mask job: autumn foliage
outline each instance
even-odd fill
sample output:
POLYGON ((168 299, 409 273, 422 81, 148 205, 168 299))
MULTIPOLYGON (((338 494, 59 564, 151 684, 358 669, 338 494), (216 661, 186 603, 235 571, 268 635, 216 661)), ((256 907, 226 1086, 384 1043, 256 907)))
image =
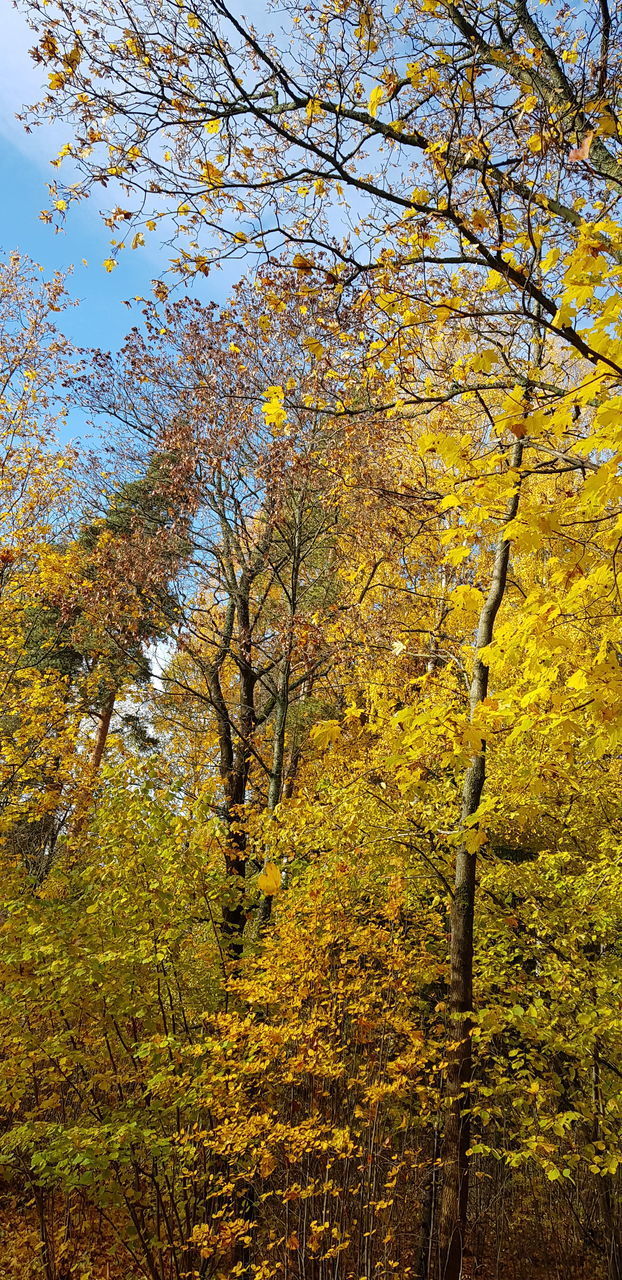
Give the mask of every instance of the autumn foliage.
POLYGON ((622 383, 620 29, 604 0, 573 8, 422 3, 290 5, 273 37, 219 0, 136 5, 32 1, 27 8, 50 93, 32 112, 69 123, 48 219, 71 217, 71 204, 104 187, 112 245, 108 271, 159 231, 173 243, 173 260, 118 352, 72 351, 61 330, 66 286, 13 255, 1 270, 0 819, 2 874, 0 989, 0 1239, 6 1280, 234 1280, 622 1280, 622 955, 622 612, 622 383), (207 305, 192 290, 217 262, 241 259, 240 279, 227 300, 207 305), (96 449, 65 445, 65 404, 77 405, 97 428, 96 449))

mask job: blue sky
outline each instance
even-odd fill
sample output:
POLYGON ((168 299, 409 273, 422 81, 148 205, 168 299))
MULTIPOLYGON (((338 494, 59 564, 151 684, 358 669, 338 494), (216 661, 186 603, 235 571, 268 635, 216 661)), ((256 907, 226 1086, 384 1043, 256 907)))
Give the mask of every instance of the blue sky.
MULTIPOLYGON (((138 308, 133 316, 123 301, 151 294, 151 281, 167 267, 167 250, 159 251, 152 241, 146 247, 123 252, 116 270, 108 274, 101 263, 110 256, 109 232, 102 224, 94 202, 72 210, 65 230, 58 232, 40 220, 40 211, 49 205, 47 185, 58 173, 49 164, 69 134, 63 125, 42 125, 28 135, 14 115, 26 104, 39 98, 42 85, 42 71, 29 59, 28 50, 36 40, 21 14, 4 2, 0 54, 0 250, 3 255, 18 249, 42 265, 46 274, 73 268, 68 290, 80 304, 66 312, 61 323, 65 333, 82 346, 118 347, 125 333, 138 318, 138 308)), ((202 288, 202 296, 221 300, 226 286, 216 273, 202 288)))

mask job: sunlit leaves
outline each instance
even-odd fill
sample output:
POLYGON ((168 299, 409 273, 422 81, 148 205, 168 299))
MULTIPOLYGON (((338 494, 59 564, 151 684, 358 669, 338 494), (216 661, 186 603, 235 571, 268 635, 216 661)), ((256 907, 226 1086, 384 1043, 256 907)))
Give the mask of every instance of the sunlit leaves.
POLYGON ((273 861, 268 861, 260 874, 257 878, 257 886, 265 896, 274 896, 281 888, 282 881, 279 869, 273 861))
POLYGON ((370 93, 369 97, 368 106, 369 113, 373 117, 377 116, 379 108, 385 97, 385 90, 383 86, 375 86, 370 93))
POLYGON ((284 406, 284 392, 282 387, 276 385, 267 389, 264 395, 264 403, 262 407, 262 411, 267 425, 274 429, 275 432, 283 431, 286 427, 287 423, 287 412, 284 406))
POLYGON ((321 750, 326 750, 334 745, 340 737, 341 732, 341 728, 338 722, 333 720, 320 722, 313 726, 310 735, 312 743, 321 750))

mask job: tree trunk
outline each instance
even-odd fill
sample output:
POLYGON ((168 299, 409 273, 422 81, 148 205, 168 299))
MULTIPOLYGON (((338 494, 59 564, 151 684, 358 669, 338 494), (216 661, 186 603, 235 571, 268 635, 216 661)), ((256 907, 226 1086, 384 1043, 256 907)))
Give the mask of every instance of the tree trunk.
POLYGON ((433 1241, 434 1237, 438 1180, 439 1173, 438 1169, 439 1129, 435 1124, 432 1143, 431 1164, 427 1176, 423 1197, 421 1235, 417 1280, 431 1280, 433 1253, 433 1241))
MULTIPOLYGON (((599 1201, 607 1247, 607 1280, 622 1280, 622 1249, 614 1196, 612 1192, 611 1178, 606 1176, 597 1178, 599 1201)), ((600 1052, 598 1039, 596 1040, 593 1052, 593 1107, 592 1142, 601 1141, 601 1119, 603 1112, 603 1102, 601 1086, 600 1052)), ((592 1001, 596 1002, 596 990, 591 990, 592 1001)))
POLYGON ((99 770, 103 757, 115 704, 116 696, 116 690, 112 689, 108 699, 103 708, 94 748, 91 760, 91 771, 94 776, 99 770))
MULTIPOLYGON (((439 1217, 439 1280, 461 1280, 468 1202, 470 1125, 470 1104, 469 1091, 472 1075, 471 1013, 473 988, 474 916, 476 892, 476 855, 463 843, 456 855, 455 883, 451 914, 450 972, 447 1086, 448 1107, 443 1138, 443 1184, 439 1217)), ((489 668, 478 654, 493 639, 495 620, 505 592, 511 544, 502 535, 497 545, 489 592, 481 611, 476 640, 476 654, 470 690, 470 714, 473 721, 479 705, 487 696, 489 668)), ((486 776, 485 745, 482 741, 481 749, 471 762, 464 779, 461 818, 462 827, 479 807, 486 776)), ((517 515, 521 479, 519 473, 503 522, 504 526, 517 515)), ((511 467, 518 471, 522 461, 523 446, 519 439, 512 450, 511 467)))
POLYGON ((78 805, 72 827, 71 836, 74 841, 79 837, 89 816, 94 797, 94 791, 97 777, 103 758, 117 695, 117 689, 112 689, 102 710, 87 775, 87 790, 78 805))
POLYGON ((225 868, 228 884, 229 901, 223 906, 222 917, 222 934, 226 954, 234 964, 240 960, 243 953, 244 943, 243 937, 246 919, 245 896, 246 850, 246 841, 243 833, 229 831, 225 853, 225 868))
POLYGON ((273 734, 273 742, 272 765, 270 775, 267 800, 267 811, 272 813, 281 799, 283 783, 285 747, 285 737, 289 705, 289 687, 290 663, 288 654, 284 660, 278 688, 273 734))
MULTIPOLYGON (((289 686, 290 662, 289 655, 285 658, 279 679, 273 733, 273 755, 268 790, 266 811, 271 815, 281 800, 283 785, 285 746, 285 737, 289 705, 289 686)), ((259 930, 265 929, 270 921, 272 912, 272 894, 263 894, 259 910, 259 930)))

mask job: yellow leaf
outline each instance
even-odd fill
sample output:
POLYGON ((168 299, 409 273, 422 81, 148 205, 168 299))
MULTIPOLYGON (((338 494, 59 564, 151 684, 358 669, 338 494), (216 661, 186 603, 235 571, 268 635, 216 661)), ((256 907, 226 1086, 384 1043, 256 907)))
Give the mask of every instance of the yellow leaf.
POLYGON ((222 185, 223 177, 221 171, 215 166, 209 162, 206 162, 202 167, 202 175, 205 181, 212 187, 218 187, 222 185))
POLYGON ((78 46, 74 44, 73 48, 66 53, 63 58, 63 64, 72 75, 81 59, 81 52, 78 46))
POLYGON ((472 548, 464 546, 451 548, 446 554, 444 558, 445 563, 455 566, 459 565, 464 560, 470 556, 472 548))
POLYGON ((378 109, 384 99, 385 94, 385 90, 383 86, 377 86, 370 92, 368 106, 369 114, 374 117, 377 115, 378 109))
POLYGON ((480 372, 489 373, 493 365, 499 361, 499 353, 494 349, 487 349, 471 359, 469 363, 473 372, 480 372))
POLYGON ((338 721, 332 720, 318 722, 310 731, 310 738, 314 745, 323 750, 334 744, 341 734, 341 727, 338 721))
POLYGON ((286 425, 287 417, 284 407, 284 395, 283 388, 279 386, 270 386, 264 394, 266 401, 262 408, 265 420, 268 425, 277 428, 282 428, 286 425))
POLYGON ((311 354, 317 358, 321 357, 324 353, 324 347, 316 338, 308 337, 303 339, 304 346, 311 354))
POLYGON ((318 101, 312 98, 307 103, 305 108, 307 120, 312 123, 316 116, 322 115, 322 110, 318 101))
POLYGON ((579 691, 585 691, 588 687, 588 681, 587 676, 584 670, 580 669, 576 671, 568 678, 567 683, 568 688, 579 691))
POLYGON ((541 262, 541 270, 544 275, 555 266, 560 256, 560 249, 554 246, 544 257, 541 262))
POLYGON ((526 433, 525 416, 526 418, 524 395, 524 388, 519 384, 515 384, 512 390, 503 403, 501 416, 498 420, 500 427, 509 429, 517 438, 523 438, 526 433))
POLYGON ((107 272, 111 272, 118 266, 116 260, 109 258, 103 261, 103 266, 107 272))
POLYGON ((502 289, 505 283, 502 275, 495 270, 491 270, 488 274, 486 280, 482 286, 482 289, 486 291, 492 291, 498 289, 502 289))
POLYGON ((293 267, 300 271, 309 272, 313 270, 315 264, 312 259, 300 254, 295 254, 292 260, 293 267))
MULTIPOLYGON (((278 866, 272 861, 268 861, 257 879, 257 884, 262 893, 266 896, 273 896, 277 894, 281 887, 281 876, 278 866)), ((268 1176, 263 1173, 262 1176, 268 1176)))

